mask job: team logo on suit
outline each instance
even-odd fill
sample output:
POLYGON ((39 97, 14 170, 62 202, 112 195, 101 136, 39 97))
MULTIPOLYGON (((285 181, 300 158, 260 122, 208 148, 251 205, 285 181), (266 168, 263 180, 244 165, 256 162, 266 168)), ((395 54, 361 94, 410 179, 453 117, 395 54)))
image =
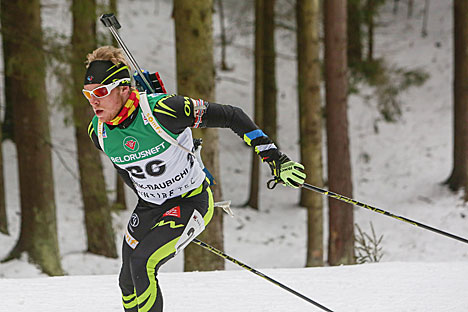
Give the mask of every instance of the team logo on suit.
POLYGON ((139 143, 136 138, 135 138, 131 136, 127 136, 123 141, 123 146, 127 152, 137 152, 139 149, 139 143))

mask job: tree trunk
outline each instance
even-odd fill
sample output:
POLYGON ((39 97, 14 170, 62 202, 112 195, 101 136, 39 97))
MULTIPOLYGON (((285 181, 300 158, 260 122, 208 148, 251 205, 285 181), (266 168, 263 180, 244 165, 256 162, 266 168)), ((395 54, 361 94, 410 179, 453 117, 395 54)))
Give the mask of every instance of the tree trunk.
POLYGON ((348 18, 348 26, 347 30, 348 38, 347 53, 348 59, 348 63, 351 68, 358 64, 362 61, 362 34, 361 30, 362 20, 362 15, 361 0, 348 0, 348 6, 347 10, 348 18))
POLYGON ((276 80, 275 59, 276 55, 275 50, 275 39, 274 41, 275 31, 274 15, 275 0, 271 0, 267 1, 264 1, 264 24, 263 47, 264 51, 263 54, 264 58, 263 73, 263 129, 268 136, 278 145, 277 136, 277 103, 276 99, 277 93, 276 80))
POLYGON ((408 7, 407 14, 407 18, 411 18, 413 14, 414 0, 408 0, 408 7))
POLYGON ((8 229, 8 225, 6 207, 5 189, 4 182, 4 174, 3 159, 2 134, 1 125, 0 128, 0 232, 4 234, 9 234, 8 229))
MULTIPOLYGON (((109 12, 114 14, 117 18, 118 16, 118 11, 117 0, 109 0, 109 12)), ((113 35, 111 35, 111 45, 115 47, 119 47, 119 45, 117 41, 113 35)), ((121 180, 119 176, 117 176, 117 180, 121 180)), ((121 181, 121 184, 123 184, 123 181, 121 181)), ((117 183, 119 183, 118 181, 117 183)))
POLYGON ((446 182, 451 190, 455 191, 465 185, 465 194, 468 193, 466 190, 467 173, 468 167, 467 163, 468 157, 468 129, 466 123, 468 119, 468 89, 465 85, 468 78, 468 8, 467 1, 455 0, 453 9, 454 29, 454 58, 453 60, 454 64, 453 68, 454 72, 453 90, 454 110, 454 130, 453 137, 454 141, 453 160, 453 167, 451 175, 446 182))
MULTIPOLYGON (((2 142, 5 140, 9 139, 13 141, 14 143, 14 122, 12 102, 11 100, 7 98, 7 94, 10 92, 7 92, 7 86, 11 85, 10 84, 9 79, 5 69, 4 79, 5 83, 5 108, 4 119, 1 125, 2 137, 2 142)), ((4 53, 5 52, 5 48, 3 48, 4 53)))
MULTIPOLYGON (((214 82, 213 39, 212 20, 213 0, 174 0, 174 13, 176 40, 177 86, 179 94, 211 101, 215 98, 214 91, 215 87, 214 82)), ((221 191, 218 149, 218 129, 204 129, 195 131, 195 137, 200 135, 203 139, 202 157, 205 165, 216 178, 217 184, 211 187, 216 201, 222 199, 221 191)), ((204 270, 217 270, 224 269, 224 259, 210 253, 195 245, 190 245, 184 250, 185 266, 185 271, 204 270)), ((223 221, 222 210, 217 209, 210 223, 199 238, 209 244, 219 249, 223 250, 223 221)))
MULTIPOLYGON (((298 76, 298 89, 300 120, 300 138, 301 162, 304 166, 309 182, 319 187, 323 187, 322 150, 322 122, 320 88, 321 79, 320 74, 319 45, 319 0, 298 0, 296 8, 297 30, 298 76)), ((323 266, 323 199, 320 194, 301 189, 301 205, 308 209, 307 261, 306 266, 323 266)))
POLYGON ((127 208, 126 204, 125 185, 122 179, 118 174, 116 177, 116 184, 115 182, 116 188, 116 195, 115 200, 112 206, 112 210, 116 211, 120 211, 128 209, 127 208))
POLYGON ((223 0, 217 0, 218 4, 219 16, 220 20, 221 40, 221 70, 226 71, 231 69, 227 66, 226 57, 226 52, 227 42, 226 33, 225 20, 224 13, 223 0))
MULTIPOLYGON (((263 128, 263 89, 264 85, 263 80, 264 54, 263 42, 264 32, 264 0, 255 0, 255 42, 254 55, 255 59, 254 80, 254 120, 258 127, 263 128)), ((247 205, 254 209, 259 209, 259 190, 260 178, 259 157, 254 151, 252 157, 252 164, 251 168, 249 200, 248 198, 247 205)))
POLYGON ((467 23, 468 13, 468 3, 465 1, 455 0, 453 9, 454 27, 454 77, 453 88, 454 110, 454 136, 453 167, 451 175, 446 182, 451 190, 455 191, 466 184, 468 151, 468 134, 466 122, 468 119, 468 90, 465 84, 468 78, 468 27, 467 23))
MULTIPOLYGON (((421 33, 422 37, 426 37, 428 33, 427 31, 427 27, 429 14, 429 4, 430 4, 429 0, 425 0, 425 4, 423 14, 423 20, 422 29, 421 33)), ((454 1, 459 1, 457 0, 456 0, 454 1)))
MULTIPOLYGON (((328 171, 329 189, 352 198, 352 187, 347 115, 347 80, 346 35, 346 0, 327 0, 324 4, 325 55, 326 89, 326 120, 328 163, 328 171)), ((355 262, 354 255, 353 206, 333 199, 329 199, 329 238, 328 259, 329 265, 350 264, 355 262)))
POLYGON ((401 0, 394 0, 393 10, 393 14, 395 15, 398 13, 398 9, 399 1, 401 0))
POLYGON ((74 88, 71 93, 75 131, 80 178, 80 184, 85 214, 85 222, 88 241, 88 252, 114 258, 117 258, 117 254, 110 210, 107 196, 99 151, 94 146, 88 135, 87 129, 90 121, 93 116, 92 111, 78 86, 82 86, 85 73, 84 60, 87 54, 91 52, 96 46, 96 5, 95 0, 73 0, 72 5, 73 20, 72 45, 72 76, 74 88))
POLYGON ((40 0, 21 0, 15 1, 1 0, 1 6, 2 14, 1 18, 5 63, 5 69, 12 82, 6 91, 11 92, 7 98, 12 99, 13 113, 15 124, 15 140, 17 147, 21 208, 21 228, 19 240, 8 259, 19 257, 22 252, 27 252, 31 261, 39 265, 43 272, 50 275, 62 275, 57 235, 54 188, 52 168, 51 143, 49 128, 49 116, 45 83, 46 71, 41 24, 40 0))
POLYGON ((375 0, 367 0, 366 10, 367 12, 367 20, 368 44, 368 48, 367 61, 373 61, 374 39, 374 26, 375 4, 375 0))
MULTIPOLYGON (((116 189, 116 195, 115 200, 112 206, 112 209, 116 211, 125 210, 126 210, 126 201, 125 188, 125 184, 119 175, 116 175, 116 183, 115 181, 116 189)), ((117 0, 109 0, 109 12, 114 13, 115 16, 118 16, 118 11, 117 0)), ((111 36, 111 45, 115 47, 119 47, 119 45, 114 36, 111 36)))

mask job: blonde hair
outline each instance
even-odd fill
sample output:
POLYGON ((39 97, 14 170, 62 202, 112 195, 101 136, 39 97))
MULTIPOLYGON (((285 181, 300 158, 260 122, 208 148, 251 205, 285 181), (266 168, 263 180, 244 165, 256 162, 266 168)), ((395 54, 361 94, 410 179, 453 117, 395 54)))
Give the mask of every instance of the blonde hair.
POLYGON ((91 62, 98 60, 110 61, 115 64, 121 63, 127 66, 128 66, 128 64, 126 60, 122 51, 122 49, 111 46, 103 46, 96 49, 92 52, 87 55, 87 59, 85 63, 86 64, 86 68, 88 68, 91 62))

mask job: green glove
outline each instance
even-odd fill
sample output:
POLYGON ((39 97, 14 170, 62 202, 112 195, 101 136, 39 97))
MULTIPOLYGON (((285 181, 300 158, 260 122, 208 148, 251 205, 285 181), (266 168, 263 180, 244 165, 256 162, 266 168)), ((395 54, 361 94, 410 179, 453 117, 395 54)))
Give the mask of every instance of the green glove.
POLYGON ((297 188, 303 184, 307 175, 304 172, 304 167, 302 164, 292 161, 284 154, 278 160, 270 163, 273 175, 279 180, 283 182, 290 187, 297 188))

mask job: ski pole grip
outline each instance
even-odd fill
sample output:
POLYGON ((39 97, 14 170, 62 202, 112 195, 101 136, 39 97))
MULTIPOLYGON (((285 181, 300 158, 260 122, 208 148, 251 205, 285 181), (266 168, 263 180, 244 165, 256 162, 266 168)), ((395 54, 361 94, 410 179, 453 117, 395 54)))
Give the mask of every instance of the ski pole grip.
POLYGON ((121 27, 116 17, 113 13, 109 13, 101 15, 100 19, 103 24, 107 27, 112 27, 112 26, 116 29, 120 29, 121 27))

